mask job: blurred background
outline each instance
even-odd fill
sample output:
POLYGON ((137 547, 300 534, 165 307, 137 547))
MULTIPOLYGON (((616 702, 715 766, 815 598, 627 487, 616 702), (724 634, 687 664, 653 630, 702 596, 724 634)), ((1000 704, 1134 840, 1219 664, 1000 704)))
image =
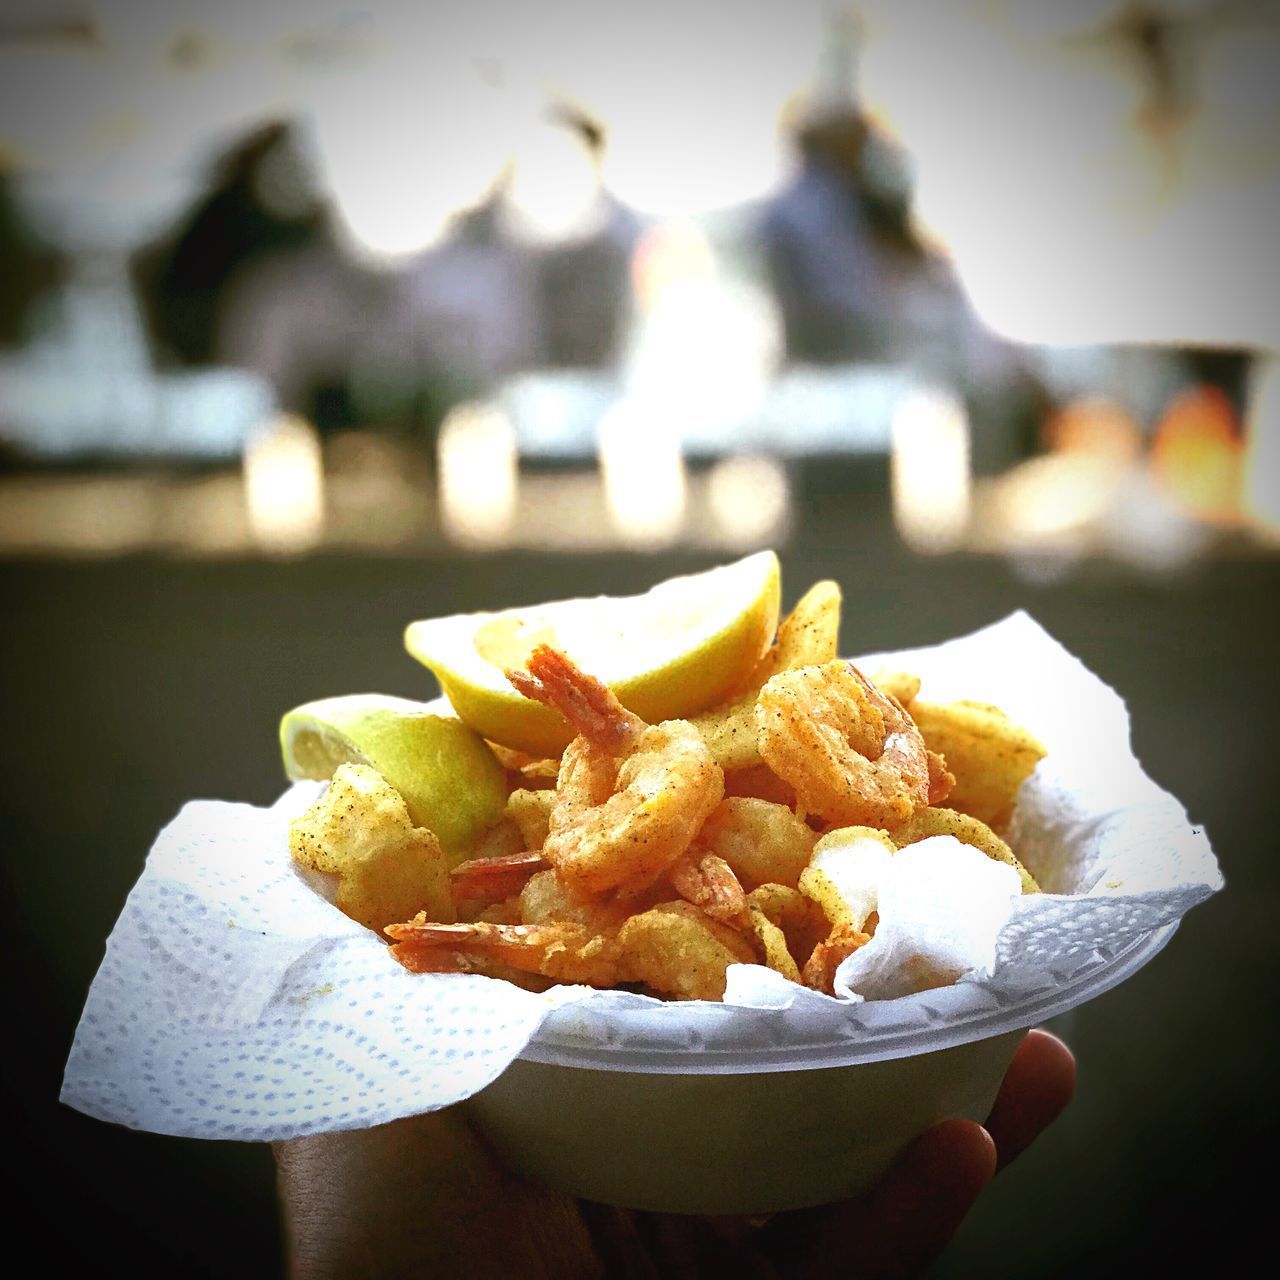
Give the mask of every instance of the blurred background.
POLYGON ((1280 8, 1266 0, 698 3, 404 3, 0 0, 0 587, 4 594, 4 879, 15 1138, 32 1195, 29 1213, 65 1259, 127 1259, 138 1273, 276 1275, 280 1249, 267 1149, 129 1135, 56 1106, 61 1067, 105 938, 159 826, 196 795, 267 803, 282 786, 274 734, 280 713, 309 697, 365 689, 429 697, 431 678, 401 651, 400 630, 412 618, 645 586, 768 545, 782 554, 786 604, 822 575, 844 585, 847 653, 932 642, 1025 607, 1127 699, 1140 758, 1208 829, 1230 882, 1146 972, 1062 1022, 1082 1061, 1081 1095, 1062 1123, 985 1197, 936 1275, 1106 1275, 1163 1255, 1218 1264, 1252 1226, 1252 1157, 1277 1136, 1274 1046, 1255 1020, 1273 976, 1277 880, 1264 779, 1277 704, 1280 472, 1280 8))

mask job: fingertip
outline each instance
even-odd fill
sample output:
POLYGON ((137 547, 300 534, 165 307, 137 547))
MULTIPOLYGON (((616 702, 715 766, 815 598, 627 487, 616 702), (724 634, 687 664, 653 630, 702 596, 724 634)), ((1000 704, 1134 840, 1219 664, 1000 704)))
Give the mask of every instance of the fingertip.
POLYGON ((873 1276, 915 1276, 941 1253, 996 1170, 997 1150, 985 1128, 965 1119, 950 1119, 933 1126, 913 1141, 896 1161, 867 1204, 878 1231, 862 1258, 865 1274, 873 1276))
POLYGON ((1018 1052, 1032 1055, 1044 1066, 1051 1067, 1060 1073, 1069 1076, 1073 1086, 1077 1067, 1075 1056, 1067 1044, 1054 1034, 1042 1028, 1035 1028, 1028 1032, 1018 1052))
POLYGON ((769 1225, 774 1256, 787 1258, 792 1265, 802 1258, 799 1274, 839 1273, 855 1259, 859 1275, 867 1280, 918 1275, 945 1248, 983 1188, 994 1175, 997 1158, 996 1145, 983 1127, 965 1119, 949 1119, 932 1126, 907 1145, 866 1199, 783 1215, 769 1225))
POLYGON ((872 1202, 878 1211, 890 1218, 913 1216, 922 1205, 954 1207, 957 1222, 996 1171, 997 1149, 990 1135, 982 1126, 964 1119, 949 1119, 934 1126, 920 1135, 904 1150, 875 1191, 872 1202))
POLYGON ((1074 1095, 1077 1072, 1076 1058, 1062 1040, 1047 1031, 1036 1029, 1028 1033, 1014 1056, 986 1124, 998 1150, 998 1168, 1003 1168, 1032 1143, 1063 1111, 1074 1095))
POLYGON ((990 1133, 980 1124, 961 1118, 953 1118, 938 1123, 922 1134, 908 1147, 895 1170, 903 1165, 903 1171, 917 1179, 942 1177, 957 1196, 971 1191, 971 1199, 977 1195, 995 1173, 998 1157, 997 1147, 990 1133))

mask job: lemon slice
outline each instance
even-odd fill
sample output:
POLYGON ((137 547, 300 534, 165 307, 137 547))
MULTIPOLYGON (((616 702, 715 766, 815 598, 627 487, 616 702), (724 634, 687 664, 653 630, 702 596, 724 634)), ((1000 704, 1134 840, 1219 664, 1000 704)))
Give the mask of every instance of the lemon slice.
POLYGON ((404 798, 414 825, 431 829, 446 850, 458 851, 503 814, 506 793, 505 772, 485 742, 452 714, 443 702, 428 704, 380 694, 353 694, 310 702, 288 712, 281 721, 280 733, 285 772, 290 779, 329 779, 338 765, 349 762, 371 766, 404 798))
POLYGON ((542 756, 559 754, 572 735, 558 713, 517 693, 504 676, 507 668, 522 668, 535 645, 545 642, 565 651, 581 668, 605 682, 626 706, 650 723, 693 716, 718 702, 744 682, 770 643, 777 627, 780 599, 780 567, 775 553, 768 550, 702 573, 669 579, 641 595, 568 600, 493 613, 460 615, 411 623, 404 634, 407 650, 436 674, 444 693, 462 721, 493 742, 542 756))

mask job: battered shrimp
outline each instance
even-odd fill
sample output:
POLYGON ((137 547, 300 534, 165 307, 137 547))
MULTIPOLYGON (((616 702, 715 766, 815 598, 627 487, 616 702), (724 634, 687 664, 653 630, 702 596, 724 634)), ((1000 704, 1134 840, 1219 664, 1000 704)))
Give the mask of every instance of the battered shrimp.
POLYGON ((550 811, 554 804, 555 795, 553 790, 519 788, 512 791, 508 797, 506 807, 506 815, 519 829, 524 847, 530 850, 541 849, 548 833, 550 811))
POLYGON ((519 895, 519 921, 530 925, 565 921, 589 926, 598 933, 606 933, 619 927, 635 905, 633 901, 621 902, 612 898, 584 898, 572 892, 554 869, 549 868, 536 873, 526 882, 519 895))
POLYGON ((783 672, 766 683, 758 698, 756 712, 761 754, 772 770, 795 787, 799 804, 808 812, 841 825, 868 825, 891 830, 928 803, 930 770, 923 739, 917 727, 896 702, 879 691, 851 662, 839 661, 783 672))
POLYGON ((661 904, 628 919, 617 936, 623 953, 623 967, 633 981, 640 981, 653 990, 682 999, 721 1000, 724 994, 728 967, 734 963, 752 963, 756 959, 753 947, 739 932, 710 918, 691 903, 680 901, 661 904))
POLYGON ((724 859, 745 889, 751 890, 762 884, 772 883, 796 886, 800 874, 809 861, 818 835, 786 806, 757 798, 727 796, 709 817, 699 837, 699 844, 724 859))
POLYGON ((483 921, 461 924, 436 924, 419 920, 388 926, 385 931, 393 940, 392 953, 399 962, 413 972, 477 972, 501 977, 498 966, 538 975, 560 982, 609 987, 625 979, 619 967, 621 953, 616 930, 600 933, 590 926, 566 920, 531 925, 491 923, 483 921))
POLYGON ((743 887, 730 864, 723 858, 696 845, 672 864, 667 874, 672 887, 685 899, 713 918, 729 923, 737 923, 745 918, 747 903, 743 887))
POLYGON ((834 995, 834 975, 842 961, 870 940, 871 934, 856 929, 849 925, 839 925, 833 928, 827 939, 816 946, 803 967, 800 977, 805 986, 834 995))
POLYGON ((561 761, 543 854, 570 889, 581 894, 599 894, 615 890, 630 894, 646 887, 688 849, 700 827, 723 796, 723 775, 696 729, 686 721, 672 719, 650 727, 623 706, 604 684, 579 670, 566 655, 546 645, 537 646, 528 662, 528 672, 508 671, 508 678, 521 693, 557 708, 578 732, 561 761))
POLYGON ((711 920, 686 901, 664 904, 626 919, 622 926, 599 931, 594 925, 563 921, 524 925, 477 922, 466 924, 431 924, 420 919, 387 927, 394 957, 412 972, 477 972, 492 976, 531 974, 558 982, 610 987, 626 982, 642 982, 653 989, 683 999, 719 999, 723 996, 728 965, 755 960, 751 946, 731 928, 711 920))

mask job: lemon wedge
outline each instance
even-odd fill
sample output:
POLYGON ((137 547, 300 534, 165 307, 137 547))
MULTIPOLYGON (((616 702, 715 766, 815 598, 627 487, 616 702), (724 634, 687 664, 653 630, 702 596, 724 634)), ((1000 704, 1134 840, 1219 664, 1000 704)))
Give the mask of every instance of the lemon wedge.
POLYGON ((545 642, 565 651, 581 668, 605 682, 626 706, 650 723, 693 716, 722 700, 748 678, 776 632, 780 601, 780 568, 776 554, 768 550, 702 573, 672 578, 637 596, 574 599, 492 613, 467 614, 410 623, 404 636, 409 653, 433 671, 459 718, 490 741, 541 756, 557 755, 573 736, 558 713, 517 693, 504 676, 507 668, 522 668, 535 645, 545 642))
POLYGON ((456 717, 443 702, 428 704, 380 694, 353 694, 314 701, 295 708, 282 717, 280 735, 285 772, 290 779, 329 779, 341 763, 370 765, 404 799, 414 826, 429 828, 447 852, 465 848, 473 837, 503 816, 506 795, 505 772, 486 743, 456 717))

